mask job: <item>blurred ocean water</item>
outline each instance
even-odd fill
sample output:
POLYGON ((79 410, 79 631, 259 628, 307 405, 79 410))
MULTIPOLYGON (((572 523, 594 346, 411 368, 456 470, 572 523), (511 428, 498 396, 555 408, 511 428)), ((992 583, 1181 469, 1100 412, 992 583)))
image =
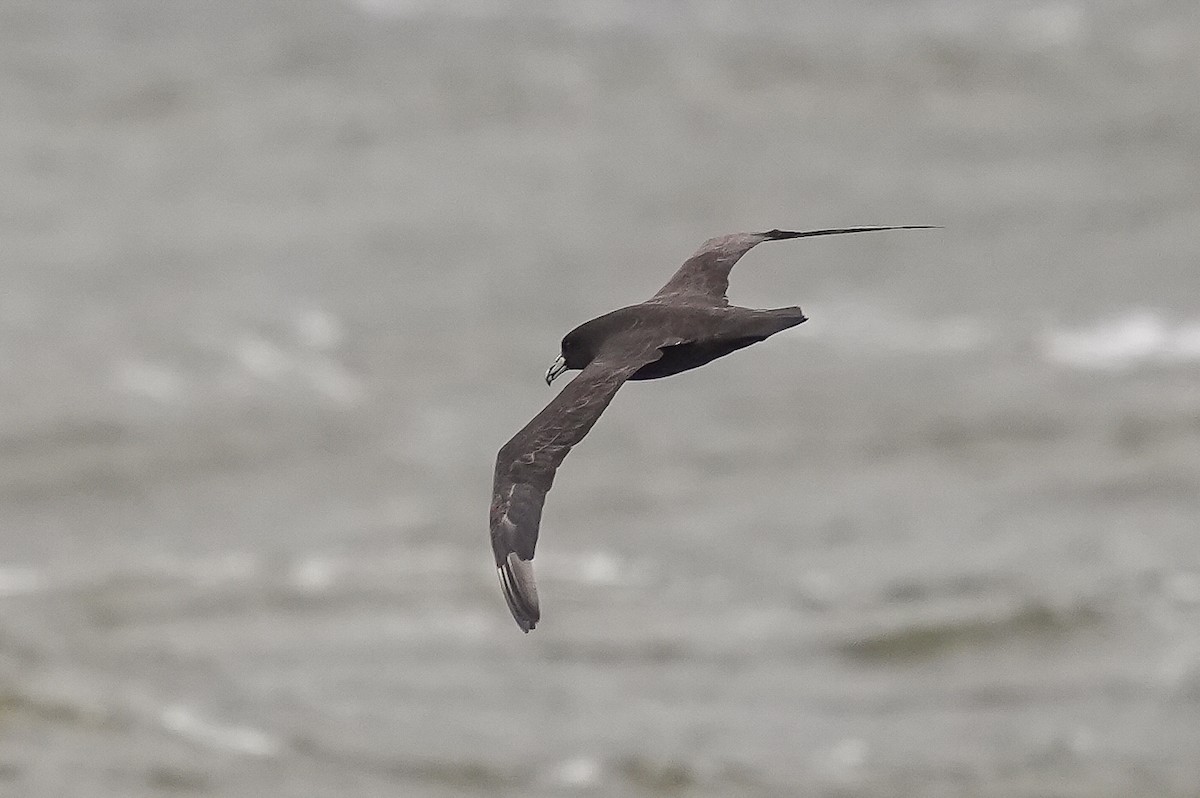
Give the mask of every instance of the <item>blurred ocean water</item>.
POLYGON ((1066 2, 566 2, 8 0, 0 9, 0 791, 2 796, 437 796, 480 795, 1195 796, 1200 788, 1200 72, 1200 6, 1181 0, 1066 2), (811 322, 699 371, 626 388, 565 466, 546 508, 537 566, 546 616, 534 635, 516 631, 496 585, 485 529, 494 451, 553 395, 540 381, 564 331, 603 311, 648 297, 703 238, 732 230, 908 222, 946 229, 763 245, 736 268, 730 298, 747 306, 803 305, 811 322))

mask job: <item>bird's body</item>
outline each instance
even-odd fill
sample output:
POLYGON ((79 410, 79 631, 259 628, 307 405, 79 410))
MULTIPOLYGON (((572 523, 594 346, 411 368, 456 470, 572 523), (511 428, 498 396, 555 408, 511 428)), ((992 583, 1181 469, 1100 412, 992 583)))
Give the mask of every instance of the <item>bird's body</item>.
POLYGON ((641 367, 630 376, 628 380, 647 380, 670 376, 705 364, 717 358, 764 339, 781 330, 801 323, 806 320, 799 307, 764 310, 755 310, 729 305, 717 307, 648 302, 618 309, 585 323, 567 335, 610 343, 625 342, 632 339, 656 343, 662 353, 659 358, 641 367))
POLYGON ((604 314, 573 329, 562 341, 561 356, 546 374, 547 384, 568 368, 582 372, 498 452, 490 517, 492 547, 505 596, 517 624, 528 633, 541 617, 532 565, 543 502, 553 483, 556 470, 572 446, 582 440, 625 381, 657 379, 696 368, 807 320, 799 307, 752 309, 729 305, 726 296, 729 272, 741 256, 762 241, 926 226, 848 228, 798 232, 774 230, 763 233, 741 233, 708 240, 650 300, 604 314))

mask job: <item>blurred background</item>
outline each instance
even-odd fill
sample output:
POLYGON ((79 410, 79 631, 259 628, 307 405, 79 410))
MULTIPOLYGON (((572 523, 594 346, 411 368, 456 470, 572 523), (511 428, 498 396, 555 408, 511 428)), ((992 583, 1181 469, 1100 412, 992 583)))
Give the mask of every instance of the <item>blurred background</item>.
POLYGON ((16 796, 825 796, 1196 796, 1200 770, 1200 7, 1192 0, 815 0, 476 0, 3 0, 0 20, 0 794, 16 796), (767 244, 734 272, 731 300, 749 306, 803 305, 812 321, 733 357, 669 380, 629 385, 566 464, 546 507, 538 562, 544 622, 527 637, 511 621, 496 583, 486 525, 495 450, 554 395, 541 380, 562 335, 582 320, 650 296, 704 238, 730 231, 861 224, 941 224, 945 229, 767 244))

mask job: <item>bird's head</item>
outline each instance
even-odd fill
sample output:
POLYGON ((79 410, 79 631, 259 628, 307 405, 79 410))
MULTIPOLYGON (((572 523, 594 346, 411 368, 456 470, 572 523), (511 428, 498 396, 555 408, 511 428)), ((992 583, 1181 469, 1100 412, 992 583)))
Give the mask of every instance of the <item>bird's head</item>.
POLYGON ((562 340, 561 345, 560 356, 548 370, 546 374, 547 385, 567 370, 581 370, 591 363, 595 356, 594 337, 590 333, 590 328, 586 324, 569 332, 562 340))

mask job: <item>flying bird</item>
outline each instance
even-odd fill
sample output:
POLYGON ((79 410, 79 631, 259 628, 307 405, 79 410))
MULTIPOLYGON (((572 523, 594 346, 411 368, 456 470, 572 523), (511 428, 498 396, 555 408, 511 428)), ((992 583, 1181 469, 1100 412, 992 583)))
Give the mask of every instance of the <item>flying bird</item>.
POLYGON ((567 453, 584 438, 625 381, 656 379, 693 369, 807 320, 800 307, 752 309, 730 305, 726 296, 730 271, 740 258, 759 243, 786 239, 901 229, 931 229, 929 225, 905 225, 731 234, 707 240, 648 301, 606 313, 575 328, 562 339, 560 356, 544 376, 548 385, 568 369, 581 371, 550 403, 500 449, 496 460, 490 518, 491 542, 503 592, 515 621, 525 633, 533 629, 541 617, 532 566, 544 500, 567 453))

